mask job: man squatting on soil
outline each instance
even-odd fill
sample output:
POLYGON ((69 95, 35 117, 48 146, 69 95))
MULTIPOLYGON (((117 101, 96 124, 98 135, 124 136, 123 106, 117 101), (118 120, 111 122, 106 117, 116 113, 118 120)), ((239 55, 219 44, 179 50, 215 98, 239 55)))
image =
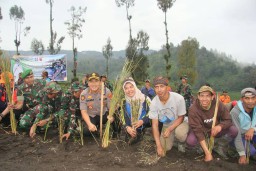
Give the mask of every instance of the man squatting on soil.
POLYGON ((191 129, 186 141, 189 146, 195 146, 199 143, 204 152, 205 156, 205 161, 209 161, 213 160, 213 157, 207 146, 206 137, 214 136, 218 138, 226 134, 232 139, 234 139, 238 132, 237 128, 232 124, 231 118, 228 110, 223 103, 219 103, 219 106, 217 106, 217 112, 216 123, 214 127, 212 127, 216 104, 216 100, 214 97, 214 92, 212 88, 207 86, 202 86, 198 92, 198 96, 195 103, 190 107, 189 112, 189 117, 188 117, 190 129, 191 129))
MULTIPOLYGON (((161 76, 154 78, 153 83, 156 94, 155 98, 152 101, 150 108, 149 118, 152 119, 152 125, 153 135, 156 143, 157 151, 158 156, 164 156, 166 151, 171 150, 174 141, 174 137, 176 137, 180 143, 184 143, 186 139, 189 128, 187 122, 184 122, 184 117, 186 113, 186 107, 184 97, 177 93, 173 92, 169 92, 167 88, 168 84, 168 80, 161 76), (166 147, 166 149, 163 148, 166 147)), ((185 152, 184 148, 179 150, 185 152)))
MULTIPOLYGON (((208 136, 219 137, 227 134, 230 138, 235 139, 235 146, 240 156, 239 161, 240 164, 247 164, 245 160, 245 141, 250 141, 250 149, 251 157, 255 160, 256 152, 254 145, 256 141, 256 93, 254 88, 247 88, 241 91, 241 99, 231 112, 231 117, 228 111, 221 102, 219 103, 216 124, 212 129, 213 116, 216 102, 212 88, 205 86, 201 87, 198 92, 198 98, 194 104, 189 108, 189 124, 183 120, 186 113, 185 99, 180 95, 167 90, 168 81, 165 77, 158 76, 153 81, 156 96, 152 101, 150 106, 149 117, 152 121, 153 136, 155 140, 157 148, 157 152, 159 156, 164 156, 166 150, 171 150, 175 136, 178 140, 178 150, 184 152, 184 142, 186 141, 188 145, 194 146, 199 142, 205 154, 205 161, 209 161, 213 159, 212 155, 209 151, 206 144, 205 137, 208 136), (189 130, 189 135, 187 136, 189 130)), ((35 80, 32 70, 23 71, 22 76, 25 82, 18 87, 17 100, 16 104, 8 104, 7 109, 13 108, 16 116, 22 115, 19 124, 19 128, 30 129, 30 135, 32 138, 35 134, 34 125, 42 127, 53 118, 49 116, 50 112, 54 117, 62 115, 66 118, 70 118, 71 113, 74 116, 68 121, 69 127, 68 132, 62 136, 68 138, 74 129, 75 125, 76 112, 80 113, 79 106, 80 104, 81 115, 88 127, 87 133, 96 131, 100 121, 100 76, 96 73, 88 74, 88 88, 81 93, 81 89, 80 85, 71 85, 71 89, 73 88, 70 93, 74 96, 73 107, 66 105, 66 109, 73 110, 64 114, 59 114, 64 106, 60 104, 66 96, 62 95, 60 87, 57 83, 51 82, 45 86, 45 81, 39 80, 35 80), (78 106, 78 98, 80 94, 80 103, 78 106)), ((106 123, 107 119, 113 120, 113 118, 108 118, 107 113, 112 95, 108 88, 104 96, 104 108, 103 123, 106 123)), ((8 114, 6 113, 0 113, 0 121, 8 114)), ((130 86, 136 87, 135 83, 130 81, 130 86)), ((124 92, 125 86, 129 84, 124 84, 124 92)))
POLYGON ((238 129, 238 134, 235 139, 235 145, 236 149, 239 154, 239 159, 238 163, 241 164, 247 164, 246 157, 245 148, 246 150, 246 142, 248 146, 249 144, 250 151, 250 155, 253 160, 256 160, 256 150, 254 145, 252 144, 256 144, 256 94, 256 90, 253 88, 246 88, 241 91, 241 97, 237 104, 231 111, 231 115, 233 122, 236 126, 238 129))
MULTIPOLYGON (((81 113, 82 117, 86 124, 87 124, 88 128, 85 132, 86 134, 90 134, 90 132, 95 132, 99 126, 100 124, 101 96, 100 77, 98 73, 93 73, 89 75, 88 76, 88 85, 89 87, 84 90, 81 94, 80 99, 80 105, 81 113)), ((104 94, 103 105, 103 124, 107 123, 108 117, 108 111, 110 104, 110 99, 112 95, 112 94, 108 88, 106 88, 106 93, 104 94)), ((114 119, 110 118, 108 118, 112 120, 114 119)))

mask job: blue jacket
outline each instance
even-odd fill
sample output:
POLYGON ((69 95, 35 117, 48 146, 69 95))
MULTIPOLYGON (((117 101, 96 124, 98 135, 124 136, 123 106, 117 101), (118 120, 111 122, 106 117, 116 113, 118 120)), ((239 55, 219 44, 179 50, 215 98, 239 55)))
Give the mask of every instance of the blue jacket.
POLYGON ((255 129, 254 133, 256 136, 256 108, 255 106, 253 110, 252 121, 250 117, 247 113, 246 113, 244 109, 241 101, 238 101, 237 105, 232 109, 230 113, 232 118, 232 120, 235 125, 238 129, 238 134, 234 140, 234 142, 236 149, 239 154, 239 156, 245 155, 245 149, 242 140, 244 136, 245 133, 251 128, 255 129))
POLYGON ((155 96, 155 92, 153 88, 150 88, 149 90, 145 87, 144 86, 141 90, 141 92, 147 96, 152 100, 155 96))
POLYGON ((246 113, 244 109, 241 101, 238 101, 238 104, 237 104, 240 110, 239 118, 240 124, 241 129, 246 130, 247 130, 251 128, 253 128, 255 130, 254 134, 256 134, 256 108, 255 106, 253 110, 252 121, 250 117, 247 113, 246 113))

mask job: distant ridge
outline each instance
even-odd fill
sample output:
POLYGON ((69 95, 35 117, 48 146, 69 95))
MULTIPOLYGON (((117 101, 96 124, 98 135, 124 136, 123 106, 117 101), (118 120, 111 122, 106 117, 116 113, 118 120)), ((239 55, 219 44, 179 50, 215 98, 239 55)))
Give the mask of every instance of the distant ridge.
MULTIPOLYGON (((90 50, 88 51, 82 51, 78 52, 78 57, 87 57, 100 58, 104 58, 102 52, 90 50)), ((124 58, 125 56, 125 50, 122 50, 118 51, 113 51, 113 56, 111 57, 116 59, 119 58, 124 58)), ((67 54, 68 58, 71 57, 73 57, 73 51, 71 50, 62 50, 58 53, 61 54, 67 54)), ((30 51, 19 51, 20 54, 24 56, 37 55, 30 51)), ((16 54, 16 51, 12 51, 6 50, 10 56, 12 56, 16 54)), ((148 55, 156 52, 158 51, 153 50, 149 50, 144 54, 148 55)), ((46 52, 42 55, 49 55, 48 51, 44 51, 46 52)))

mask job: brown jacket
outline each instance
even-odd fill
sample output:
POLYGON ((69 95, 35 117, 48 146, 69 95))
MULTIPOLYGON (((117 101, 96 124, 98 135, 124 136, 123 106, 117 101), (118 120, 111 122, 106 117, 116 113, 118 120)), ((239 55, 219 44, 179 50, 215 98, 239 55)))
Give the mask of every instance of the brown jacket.
MULTIPOLYGON (((216 104, 216 100, 214 99, 209 110, 206 110, 201 107, 198 99, 196 99, 196 102, 190 107, 189 112, 188 118, 189 124, 190 127, 195 134, 199 142, 205 139, 206 134, 210 135, 211 130, 212 126, 213 118, 216 104)), ((220 125, 222 128, 222 130, 229 128, 232 124, 231 116, 230 116, 229 112, 222 102, 219 103, 219 104, 216 122, 215 126, 216 125, 220 125)))

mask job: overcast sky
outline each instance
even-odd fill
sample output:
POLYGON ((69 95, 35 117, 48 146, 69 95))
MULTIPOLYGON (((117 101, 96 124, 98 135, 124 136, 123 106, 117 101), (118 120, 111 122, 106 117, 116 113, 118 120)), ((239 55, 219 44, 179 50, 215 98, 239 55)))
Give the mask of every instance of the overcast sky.
MULTIPOLYGON (((175 46, 181 43, 181 41, 190 37, 196 38, 200 42, 200 47, 204 46, 208 49, 216 49, 220 52, 224 52, 241 62, 256 63, 256 49, 255 45, 256 35, 256 0, 176 0, 175 5, 167 12, 167 20, 170 40, 175 46)), ((79 6, 87 7, 87 11, 84 17, 86 21, 83 28, 83 39, 76 40, 75 44, 79 51, 92 50, 102 51, 102 47, 106 44, 108 37, 111 39, 114 51, 125 49, 129 36, 128 20, 126 18, 126 11, 124 6, 120 7, 116 6, 115 0, 54 0, 53 9, 53 14, 54 20, 53 25, 53 29, 57 31, 58 37, 62 36, 66 37, 61 49, 72 50, 72 43, 67 31, 66 26, 64 22, 70 19, 70 14, 68 10, 72 6, 78 7, 79 6)), ((21 41, 20 50, 30 50, 31 40, 35 38, 42 41, 47 48, 50 39, 49 22, 49 4, 45 4, 45 0, 0 0, 0 5, 2 9, 3 20, 0 20, 0 36, 2 40, 0 47, 6 50, 14 50, 15 46, 13 41, 15 38, 14 21, 10 20, 9 13, 9 9, 15 5, 21 6, 25 13, 25 20, 23 26, 31 26, 31 30, 28 36, 22 36, 21 41)), ((150 37, 149 43, 150 49, 159 50, 164 43, 165 45, 164 14, 157 6, 157 0, 135 0, 135 5, 128 10, 132 16, 131 24, 133 37, 135 37, 138 31, 142 30, 148 33, 150 37)))

